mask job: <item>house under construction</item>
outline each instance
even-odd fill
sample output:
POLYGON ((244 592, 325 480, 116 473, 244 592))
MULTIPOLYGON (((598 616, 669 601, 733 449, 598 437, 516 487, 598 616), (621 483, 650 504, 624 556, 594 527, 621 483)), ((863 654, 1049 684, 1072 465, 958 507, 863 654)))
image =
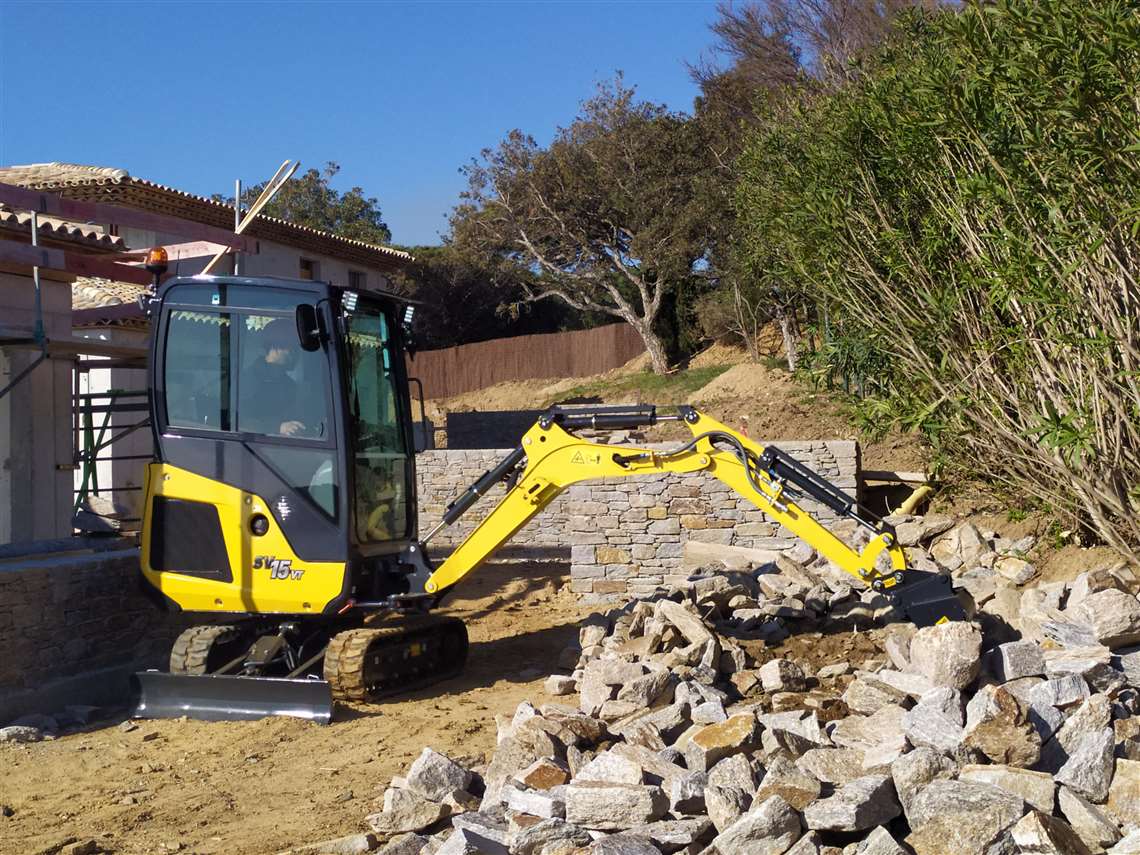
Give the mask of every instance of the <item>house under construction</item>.
POLYGON ((227 252, 210 272, 325 280, 361 290, 387 287, 389 277, 411 259, 408 254, 259 214, 237 235, 234 206, 130 175, 124 169, 60 163, 0 167, 0 546, 71 537, 76 525, 130 529, 137 524, 144 466, 151 450, 144 369, 147 322, 138 299, 147 289, 151 278, 139 264, 147 248, 164 246, 171 275, 193 275, 202 271, 217 253, 227 252))

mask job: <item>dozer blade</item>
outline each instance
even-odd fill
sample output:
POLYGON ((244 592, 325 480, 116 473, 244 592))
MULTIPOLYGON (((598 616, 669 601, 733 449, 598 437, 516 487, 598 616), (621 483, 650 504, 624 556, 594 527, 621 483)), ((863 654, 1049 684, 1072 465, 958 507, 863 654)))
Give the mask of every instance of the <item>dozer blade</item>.
POLYGON ((328 682, 318 680, 208 675, 189 675, 147 671, 134 674, 131 681, 135 704, 132 715, 138 718, 172 718, 184 716, 207 721, 236 720, 249 720, 278 715, 302 718, 327 725, 332 719, 333 701, 328 682))
POLYGON ((959 621, 968 619, 967 608, 954 589, 950 577, 923 571, 907 570, 904 582, 892 589, 891 593, 896 607, 902 611, 905 617, 919 627, 934 625, 949 621, 959 621))

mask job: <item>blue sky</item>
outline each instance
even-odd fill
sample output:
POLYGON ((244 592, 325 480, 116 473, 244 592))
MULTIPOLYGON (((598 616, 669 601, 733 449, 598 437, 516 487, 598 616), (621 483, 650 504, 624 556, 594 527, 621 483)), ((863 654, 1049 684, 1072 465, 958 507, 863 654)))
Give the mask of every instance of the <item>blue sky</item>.
POLYGON ((127 168, 129 173, 197 193, 231 193, 235 177, 251 184, 269 177, 284 158, 301 159, 303 168, 334 160, 342 165, 337 187, 359 185, 378 198, 396 243, 435 243, 464 183, 458 168, 515 126, 546 142, 557 125, 567 123, 596 83, 621 69, 644 97, 687 111, 696 92, 683 63, 698 58, 710 45, 715 2, 677 2, 195 3, 35 2, 0 0, 0 165, 58 160, 127 168))

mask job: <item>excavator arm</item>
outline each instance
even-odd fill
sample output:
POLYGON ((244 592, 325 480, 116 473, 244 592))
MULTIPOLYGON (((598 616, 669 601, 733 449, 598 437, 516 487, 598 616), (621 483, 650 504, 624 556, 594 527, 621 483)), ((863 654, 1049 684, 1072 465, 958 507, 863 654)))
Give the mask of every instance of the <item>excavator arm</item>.
POLYGON ((477 568, 569 486, 585 481, 666 473, 708 472, 856 579, 878 591, 895 593, 897 602, 915 623, 924 624, 964 618, 964 612, 946 577, 907 569, 906 557, 891 527, 859 506, 852 498, 774 446, 764 447, 691 407, 680 407, 677 416, 660 416, 652 406, 590 412, 551 410, 526 432, 519 447, 451 504, 427 540, 460 517, 494 485, 505 480, 511 485, 504 497, 427 579, 424 591, 435 596, 445 592, 477 568), (693 438, 669 451, 599 444, 574 435, 575 428, 632 429, 671 420, 683 421, 693 438), (814 499, 869 530, 870 540, 862 550, 856 550, 828 530, 795 501, 800 498, 814 499))

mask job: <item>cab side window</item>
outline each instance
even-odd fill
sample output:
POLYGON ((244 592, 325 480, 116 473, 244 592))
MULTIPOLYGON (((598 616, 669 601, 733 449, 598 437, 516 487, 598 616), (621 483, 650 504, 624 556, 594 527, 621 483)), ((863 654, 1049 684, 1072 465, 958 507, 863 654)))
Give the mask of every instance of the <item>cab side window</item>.
POLYGON ((164 381, 167 421, 170 426, 217 431, 233 430, 230 388, 230 366, 232 319, 228 313, 218 313, 175 310, 170 316, 166 340, 164 381))

